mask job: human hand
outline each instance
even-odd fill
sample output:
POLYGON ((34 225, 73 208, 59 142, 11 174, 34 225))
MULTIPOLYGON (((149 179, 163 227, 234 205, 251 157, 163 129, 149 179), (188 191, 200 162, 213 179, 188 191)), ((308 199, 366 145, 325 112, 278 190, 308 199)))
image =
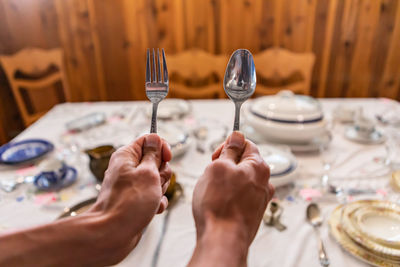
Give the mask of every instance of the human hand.
POLYGON ((169 145, 156 134, 150 134, 139 138, 131 144, 118 149, 112 156, 97 201, 90 212, 98 212, 106 215, 107 221, 114 230, 113 237, 117 242, 121 242, 122 246, 118 246, 121 251, 121 259, 135 247, 141 236, 141 233, 151 220, 156 213, 160 213, 164 211, 168 205, 168 201, 164 194, 169 184, 169 180, 171 175, 171 170, 168 164, 172 157, 169 145))
MULTIPOLYGON (((247 257, 247 250, 254 238, 267 205, 274 193, 274 188, 269 182, 269 168, 260 155, 255 144, 246 140, 240 132, 234 132, 212 155, 213 162, 209 165, 195 187, 193 198, 193 213, 196 225, 198 243, 196 248, 201 251, 202 243, 207 244, 209 253, 213 253, 211 246, 215 244, 230 250, 230 262, 237 256, 237 264, 243 266, 247 257)), ((202 252, 197 253, 195 252, 191 264, 197 261, 202 252)), ((223 256, 224 251, 214 250, 216 258, 223 256)), ((235 266, 234 261, 227 265, 223 265, 220 257, 221 266, 235 266)), ((213 258, 209 256, 204 258, 213 258)))

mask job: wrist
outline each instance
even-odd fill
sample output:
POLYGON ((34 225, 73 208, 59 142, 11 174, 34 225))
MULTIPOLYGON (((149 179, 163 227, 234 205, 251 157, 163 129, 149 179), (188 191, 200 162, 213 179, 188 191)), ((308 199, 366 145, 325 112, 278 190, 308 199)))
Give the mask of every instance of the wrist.
POLYGON ((219 220, 213 220, 209 219, 206 224, 204 232, 202 234, 198 234, 196 248, 191 262, 196 262, 200 266, 204 266, 212 264, 212 266, 235 266, 239 267, 247 266, 247 256, 249 244, 247 241, 247 236, 240 225, 235 222, 219 220))

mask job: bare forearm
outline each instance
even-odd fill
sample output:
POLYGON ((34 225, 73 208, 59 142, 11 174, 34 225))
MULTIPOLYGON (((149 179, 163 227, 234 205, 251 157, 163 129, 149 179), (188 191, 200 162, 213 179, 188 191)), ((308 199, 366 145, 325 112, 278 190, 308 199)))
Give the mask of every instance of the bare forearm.
POLYGON ((213 223, 208 225, 208 228, 204 234, 198 238, 196 246, 192 257, 188 265, 190 267, 204 266, 217 267, 243 267, 247 266, 247 258, 248 246, 245 241, 245 239, 238 230, 233 227, 228 223, 216 224, 213 223))
POLYGON ((114 247, 119 245, 110 238, 110 232, 102 221, 107 219, 87 213, 81 216, 68 219, 37 227, 6 234, 0 236, 0 266, 86 266, 97 265, 101 262, 108 261, 104 257, 110 256, 107 251, 112 252, 114 247), (103 241, 108 238, 108 242, 103 241))

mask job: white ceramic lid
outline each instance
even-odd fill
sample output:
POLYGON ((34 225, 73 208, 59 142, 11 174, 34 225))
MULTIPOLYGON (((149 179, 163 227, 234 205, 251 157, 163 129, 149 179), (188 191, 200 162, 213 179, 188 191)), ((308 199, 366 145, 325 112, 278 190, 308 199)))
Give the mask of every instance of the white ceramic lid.
POLYGON ((322 110, 319 101, 309 96, 297 95, 290 91, 284 90, 273 96, 264 96, 256 99, 253 103, 250 108, 251 113, 267 120, 271 120, 286 123, 300 123, 313 122, 322 120, 323 116, 322 110))
POLYGON ((270 173, 271 177, 281 176, 286 175, 294 171, 297 165, 297 162, 295 158, 289 151, 285 151, 268 145, 260 145, 259 148, 260 153, 264 160, 268 165, 270 169, 270 173))

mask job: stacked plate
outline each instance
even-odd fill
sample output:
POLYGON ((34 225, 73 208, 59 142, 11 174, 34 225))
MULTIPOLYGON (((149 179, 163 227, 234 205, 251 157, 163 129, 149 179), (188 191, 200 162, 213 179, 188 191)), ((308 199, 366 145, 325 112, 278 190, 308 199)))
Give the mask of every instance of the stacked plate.
POLYGON ((330 230, 335 239, 348 251, 355 256, 366 262, 375 266, 400 266, 400 205, 396 204, 392 202, 375 200, 362 200, 348 204, 344 207, 340 206, 334 210, 329 220, 330 230))
POLYGON ((258 147, 261 155, 270 168, 270 183, 276 187, 281 186, 287 184, 291 182, 296 178, 297 168, 297 160, 287 147, 276 147, 268 145, 259 145, 258 147))

